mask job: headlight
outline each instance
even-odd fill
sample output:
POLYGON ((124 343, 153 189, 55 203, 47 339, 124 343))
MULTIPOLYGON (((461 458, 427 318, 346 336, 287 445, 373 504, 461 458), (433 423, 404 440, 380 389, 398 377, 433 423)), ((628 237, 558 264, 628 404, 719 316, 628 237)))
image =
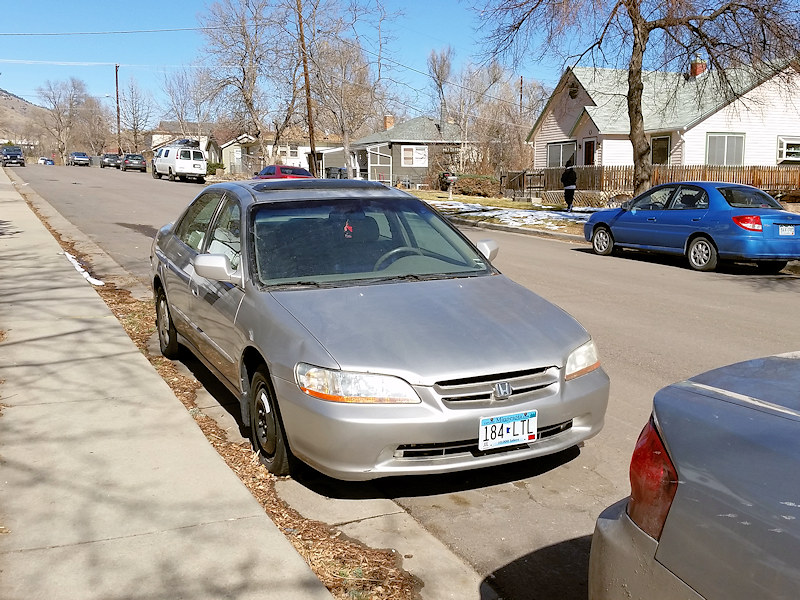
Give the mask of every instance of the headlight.
POLYGON ((570 354, 567 360, 565 370, 565 380, 569 381, 580 376, 588 373, 600 367, 600 361, 596 346, 592 340, 590 340, 579 347, 570 354))
POLYGON ((311 396, 333 402, 368 404, 414 404, 422 402, 409 384, 401 379, 390 376, 327 369, 299 362, 295 369, 296 381, 301 390, 311 396))

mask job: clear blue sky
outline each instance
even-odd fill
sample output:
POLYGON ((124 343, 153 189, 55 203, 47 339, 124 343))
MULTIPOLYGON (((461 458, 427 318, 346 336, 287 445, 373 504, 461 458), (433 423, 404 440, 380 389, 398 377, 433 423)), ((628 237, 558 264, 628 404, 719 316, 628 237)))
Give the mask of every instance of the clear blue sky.
MULTIPOLYGON (((144 2, 94 2, 86 4, 47 0, 43 2, 8 2, 3 5, 0 29, 0 88, 39 104, 36 90, 47 81, 59 81, 75 77, 85 82, 91 95, 112 98, 115 92, 115 64, 120 64, 120 89, 133 77, 141 88, 149 90, 157 101, 161 101, 163 73, 199 60, 205 40, 198 31, 97 35, 45 36, 13 36, 1 34, 132 31, 194 28, 198 26, 197 16, 204 12, 209 2, 190 2, 171 0, 155 4, 144 2)), ((404 15, 389 25, 394 36, 390 49, 393 59, 402 64, 394 73, 408 82, 407 93, 427 88, 428 80, 417 72, 426 72, 426 61, 431 50, 453 46, 457 62, 470 60, 479 48, 479 39, 474 30, 477 22, 465 3, 454 0, 384 0, 388 11, 402 10, 404 15)), ((560 76, 560 64, 554 60, 552 64, 528 64, 523 66, 521 75, 553 87, 560 76)), ((410 101, 424 109, 425 98, 410 101)))

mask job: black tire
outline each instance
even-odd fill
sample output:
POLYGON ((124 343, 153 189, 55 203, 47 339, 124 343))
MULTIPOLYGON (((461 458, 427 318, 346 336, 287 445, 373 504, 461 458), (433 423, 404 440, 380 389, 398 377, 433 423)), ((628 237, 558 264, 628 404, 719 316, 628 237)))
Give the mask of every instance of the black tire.
POLYGON ((203 176, 197 178, 197 182, 200 184, 204 184, 205 182, 205 177, 201 177, 203 176))
POLYGON ((595 228, 592 234, 591 241, 594 253, 604 256, 612 254, 614 250, 614 242, 612 233, 608 227, 602 225, 595 228))
POLYGON ((261 367, 255 373, 251 381, 249 402, 250 414, 250 433, 252 446, 262 464, 272 473, 277 476, 290 475, 290 459, 291 455, 285 440, 285 435, 277 404, 270 380, 265 368, 261 367))
POLYGON ((168 177, 169 181, 174 182, 175 180, 175 175, 171 169, 170 167, 168 174, 168 177))
POLYGON ((718 261, 718 254, 716 248, 713 243, 708 237, 700 236, 693 239, 690 243, 687 249, 687 258, 691 268, 698 271, 711 271, 716 268, 718 261))
POLYGON ((757 263, 757 266, 760 272, 767 274, 776 274, 783 270, 787 265, 789 261, 762 261, 757 263))
POLYGON ((152 177, 155 179, 159 179, 161 178, 161 174, 154 168, 153 167, 152 173, 152 177))
POLYGON ((155 299, 156 321, 156 325, 159 341, 160 350, 163 356, 169 359, 174 359, 178 357, 179 353, 179 347, 177 339, 177 332, 172 321, 166 296, 163 288, 159 287, 156 292, 155 299))

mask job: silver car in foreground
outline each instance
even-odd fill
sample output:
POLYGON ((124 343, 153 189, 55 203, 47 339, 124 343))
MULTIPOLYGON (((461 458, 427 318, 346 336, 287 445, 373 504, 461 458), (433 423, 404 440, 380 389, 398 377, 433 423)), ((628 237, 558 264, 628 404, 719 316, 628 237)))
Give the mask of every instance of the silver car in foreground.
POLYGON ((655 397, 652 417, 637 441, 630 467, 631 496, 605 510, 597 520, 591 548, 589 580, 589 600, 644 598, 651 600, 759 600, 796 599, 800 594, 800 425, 800 353, 754 360, 717 369, 660 390, 655 397))
POLYGON ((161 228, 151 249, 152 279, 160 344, 165 356, 176 357, 179 340, 201 359, 240 400, 242 421, 250 426, 253 445, 262 462, 275 474, 288 474, 294 457, 335 478, 356 481, 392 475, 440 473, 520 461, 564 450, 598 433, 603 424, 610 384, 600 365, 594 342, 580 324, 562 310, 503 276, 488 262, 498 249, 492 241, 478 243, 480 251, 435 211, 414 196, 375 182, 307 179, 220 183, 204 189, 174 224, 161 228))

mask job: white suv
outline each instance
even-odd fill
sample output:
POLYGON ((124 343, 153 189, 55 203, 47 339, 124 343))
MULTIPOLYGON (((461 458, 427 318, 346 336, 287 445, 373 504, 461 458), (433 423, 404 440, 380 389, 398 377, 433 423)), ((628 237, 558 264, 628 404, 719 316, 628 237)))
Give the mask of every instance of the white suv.
POLYGON ((159 179, 165 174, 171 181, 183 179, 192 179, 204 184, 207 170, 207 163, 203 151, 198 148, 187 145, 174 145, 164 147, 158 150, 153 160, 152 177, 159 179))

